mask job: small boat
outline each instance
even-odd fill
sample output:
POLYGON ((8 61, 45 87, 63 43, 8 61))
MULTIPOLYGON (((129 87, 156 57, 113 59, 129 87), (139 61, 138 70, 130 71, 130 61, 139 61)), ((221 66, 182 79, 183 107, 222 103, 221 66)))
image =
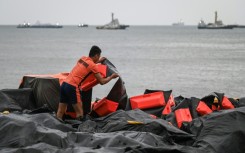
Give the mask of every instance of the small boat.
POLYGON ((30 23, 25 23, 25 22, 22 24, 20 24, 16 27, 19 28, 63 28, 63 26, 61 25, 58 24, 60 23, 52 24, 48 24, 50 23, 45 24, 41 24, 39 21, 35 24, 31 25, 30 23))
POLYGON ((215 13, 215 19, 214 23, 210 23, 206 24, 203 20, 200 20, 198 24, 198 29, 233 29, 233 26, 228 25, 224 25, 222 21, 220 20, 218 20, 217 11, 215 13))
POLYGON ((122 29, 126 29, 126 28, 130 26, 128 25, 122 25, 120 24, 118 19, 114 19, 114 13, 112 13, 112 21, 109 23, 105 25, 101 26, 97 26, 96 29, 106 29, 113 30, 122 29))
POLYGON ((88 24, 78 24, 78 27, 88 27, 88 24))

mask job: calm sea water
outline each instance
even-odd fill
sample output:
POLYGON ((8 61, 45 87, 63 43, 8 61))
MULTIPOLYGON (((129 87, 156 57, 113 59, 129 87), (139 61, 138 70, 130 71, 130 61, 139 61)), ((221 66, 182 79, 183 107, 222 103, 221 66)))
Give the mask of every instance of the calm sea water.
MULTIPOLYGON (((126 30, 98 30, 92 26, 85 28, 80 28, 73 26, 65 26, 61 29, 18 29, 14 26, 0 26, 0 89, 14 89, 18 88, 21 78, 27 74, 53 74, 70 71, 79 57, 87 54, 92 45, 97 45, 101 47, 103 56, 107 57, 117 68, 125 83, 126 89, 129 97, 141 94, 147 89, 173 90, 173 96, 196 97, 201 98, 213 92, 220 92, 224 93, 229 97, 239 98, 245 96, 245 29, 221 30, 199 30, 193 26, 178 27, 166 26, 132 26, 126 30)), ((103 98, 107 95, 115 82, 114 80, 108 84, 103 86, 99 85, 95 87, 93 97, 103 98)))

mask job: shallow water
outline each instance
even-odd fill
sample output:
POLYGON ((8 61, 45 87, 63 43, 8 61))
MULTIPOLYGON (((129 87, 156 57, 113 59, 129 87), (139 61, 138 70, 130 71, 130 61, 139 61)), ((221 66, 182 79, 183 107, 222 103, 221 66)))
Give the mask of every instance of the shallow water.
MULTIPOLYGON (((18 88, 22 76, 28 74, 53 74, 63 72, 69 72, 80 56, 87 55, 89 50, 92 45, 97 45, 101 47, 103 56, 107 57, 117 68, 125 83, 126 89, 129 97, 141 94, 147 89, 173 90, 173 96, 196 97, 201 98, 213 92, 220 92, 224 93, 229 97, 239 98, 245 96, 245 29, 221 30, 199 30, 193 26, 178 27, 164 26, 132 26, 125 30, 98 30, 92 26, 85 28, 80 28, 73 26, 65 26, 61 29, 18 29, 14 26, 0 26, 0 71, 1 69, 0 89, 13 89, 18 88)), ((93 97, 103 98, 108 94, 115 80, 104 86, 97 85, 94 89, 93 97)))

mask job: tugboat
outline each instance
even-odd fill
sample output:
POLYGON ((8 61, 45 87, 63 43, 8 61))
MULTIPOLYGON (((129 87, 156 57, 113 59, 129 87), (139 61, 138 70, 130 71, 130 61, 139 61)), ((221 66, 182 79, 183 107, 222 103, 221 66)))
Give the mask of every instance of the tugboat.
POLYGON ((22 24, 20 24, 16 27, 19 28, 63 28, 63 26, 61 25, 58 24, 60 23, 55 24, 55 25, 47 23, 48 24, 41 24, 38 20, 37 23, 32 25, 29 23, 25 23, 25 22, 22 24))
POLYGON ((206 24, 203 20, 200 20, 198 24, 198 29, 233 29, 233 26, 226 25, 225 26, 221 20, 218 20, 217 10, 216 12, 215 10, 215 18, 214 23, 210 23, 206 24))
POLYGON ((112 21, 109 23, 105 25, 101 26, 97 26, 96 29, 105 29, 114 30, 121 29, 125 29, 130 26, 128 25, 123 25, 119 24, 119 23, 118 19, 114 19, 114 13, 112 13, 112 21))

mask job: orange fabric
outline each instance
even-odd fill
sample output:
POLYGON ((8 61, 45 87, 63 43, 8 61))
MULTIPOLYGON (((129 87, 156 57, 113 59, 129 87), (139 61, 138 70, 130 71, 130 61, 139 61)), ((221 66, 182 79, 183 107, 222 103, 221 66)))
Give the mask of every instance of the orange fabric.
POLYGON ((217 106, 213 104, 212 105, 212 111, 216 111, 221 109, 219 104, 218 106, 217 104, 217 106))
MULTIPOLYGON (((62 73, 55 74, 51 74, 37 75, 26 75, 24 76, 35 77, 40 77, 41 78, 50 77, 59 79, 60 86, 62 84, 65 79, 66 79, 69 74, 70 73, 64 72, 62 73)), ((22 84, 23 80, 23 78, 21 81, 22 84)))
POLYGON ((228 98, 225 96, 223 98, 222 105, 223 109, 231 109, 235 108, 228 98))
POLYGON ((106 98, 106 97, 102 99, 95 103, 94 104, 93 110, 101 117, 101 116, 105 116, 111 113, 116 111, 118 107, 119 104, 117 102, 111 101, 107 99, 106 98))
POLYGON ((74 86, 78 86, 82 80, 83 80, 85 76, 91 72, 95 74, 96 73, 98 73, 98 69, 97 66, 90 57, 87 57, 83 56, 83 57, 79 59, 77 63, 72 70, 68 76, 65 81, 66 82, 74 86))
POLYGON ((77 86, 76 88, 76 91, 77 103, 81 103, 82 102, 81 97, 80 90, 77 86))
POLYGON ((65 112, 65 114, 70 116, 70 117, 75 119, 76 117, 76 113, 74 112, 65 112))
POLYGON ((203 115, 209 114, 213 112, 206 104, 205 102, 201 101, 200 101, 196 109, 196 112, 197 110, 198 114, 203 115))
POLYGON ((175 103, 173 95, 171 94, 169 98, 169 102, 171 107, 176 105, 175 104, 175 103))
POLYGON ((168 101, 165 107, 162 112, 162 115, 167 115, 171 113, 172 112, 171 108, 170 104, 171 105, 170 103, 172 102, 168 101))
MULTIPOLYGON (((83 91, 86 91, 90 89, 99 83, 94 74, 91 73, 82 83, 80 87, 83 91)), ((107 67, 106 65, 98 64, 97 63, 97 67, 99 72, 104 79, 106 77, 107 67)))
POLYGON ((152 92, 154 93, 150 93, 142 95, 134 96, 130 98, 130 101, 132 109, 136 109, 137 108, 142 109, 146 109, 151 108, 158 107, 166 105, 164 97, 164 93, 162 92, 152 92))
POLYGON ((172 112, 171 107, 176 105, 175 104, 175 103, 173 95, 171 94, 167 103, 165 107, 162 112, 162 115, 167 115, 171 113, 172 112))
POLYGON ((176 109, 175 113, 177 124, 180 129, 181 127, 183 122, 191 122, 192 120, 192 118, 189 108, 182 108, 177 110, 176 109))
MULTIPOLYGON (((67 112, 64 113, 72 118, 75 118, 73 119, 77 118, 76 112, 65 111, 67 112)), ((80 101, 79 103, 77 103, 79 107, 82 107, 82 105, 80 101)))

